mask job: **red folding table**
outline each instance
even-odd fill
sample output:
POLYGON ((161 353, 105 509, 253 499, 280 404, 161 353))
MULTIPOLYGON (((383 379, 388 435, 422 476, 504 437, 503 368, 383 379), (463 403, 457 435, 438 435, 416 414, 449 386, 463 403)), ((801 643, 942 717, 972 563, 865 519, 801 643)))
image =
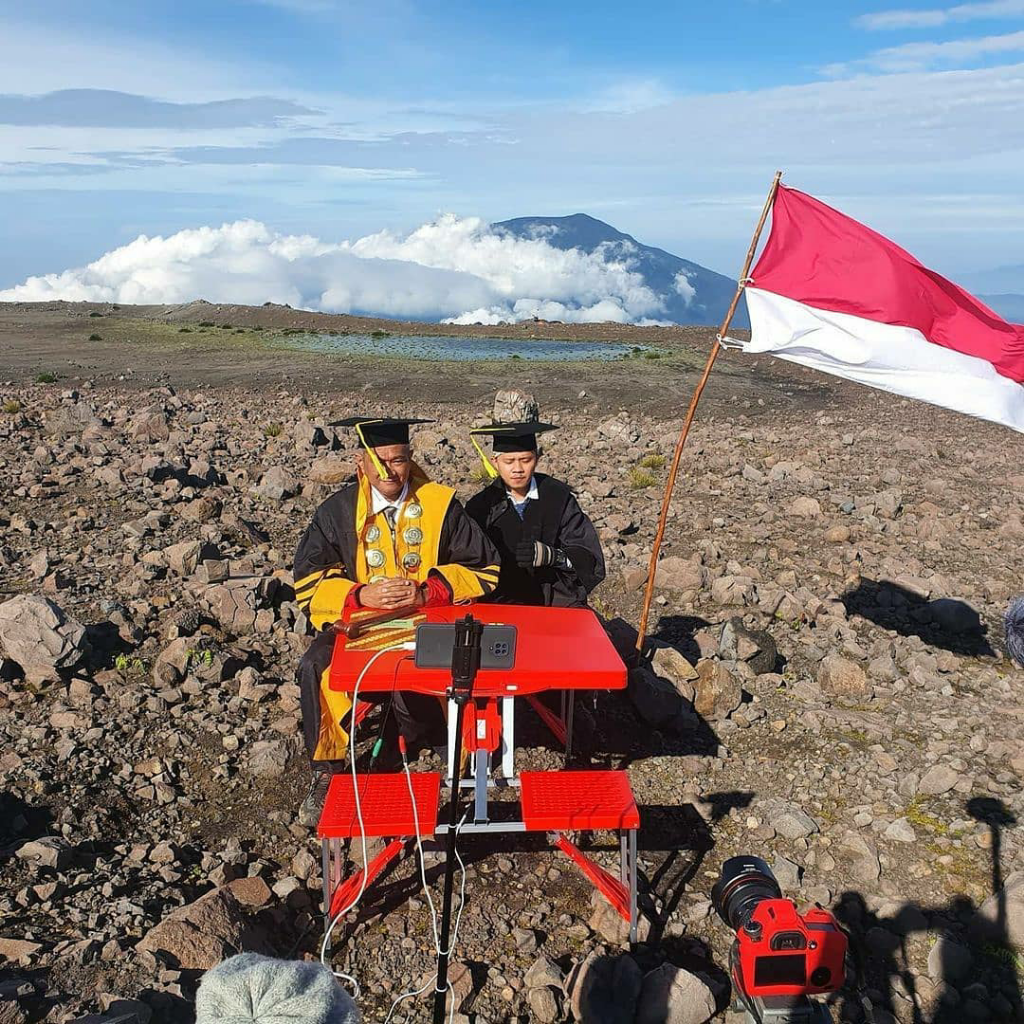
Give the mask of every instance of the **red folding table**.
MULTIPOLYGON (((514 699, 526 698, 563 740, 570 741, 572 694, 579 690, 612 690, 626 687, 626 669, 596 617, 587 609, 533 607, 493 604, 474 604, 427 609, 410 620, 383 624, 352 640, 339 633, 332 657, 328 684, 334 690, 352 693, 357 679, 375 653, 391 645, 412 642, 419 622, 453 622, 469 613, 482 622, 513 625, 517 628, 515 659, 512 669, 479 669, 465 714, 463 746, 475 758, 473 775, 459 784, 473 792, 473 815, 458 828, 461 833, 547 832, 629 923, 631 942, 636 936, 636 839, 640 819, 626 772, 602 771, 515 772, 514 757, 514 699), (616 830, 620 841, 619 878, 614 877, 581 852, 564 834, 570 830, 616 830), (492 818, 487 790, 501 784, 519 790, 519 817, 492 818), (539 694, 551 690, 570 693, 562 720, 538 701, 539 694), (503 779, 493 777, 492 758, 500 748, 503 779)), ((440 773, 413 773, 416 814, 403 773, 375 773, 358 778, 364 835, 391 839, 367 869, 367 886, 399 854, 418 826, 421 837, 446 833, 448 825, 437 822, 441 783, 440 773)), ((341 840, 360 836, 351 776, 348 772, 333 778, 318 831, 323 843, 325 926, 362 886, 362 873, 341 881, 341 840)), ((362 678, 358 692, 379 694, 399 690, 445 698, 451 682, 450 670, 415 667, 412 650, 402 649, 381 654, 362 678)), ((452 754, 455 713, 449 713, 449 785, 453 776, 452 754)))

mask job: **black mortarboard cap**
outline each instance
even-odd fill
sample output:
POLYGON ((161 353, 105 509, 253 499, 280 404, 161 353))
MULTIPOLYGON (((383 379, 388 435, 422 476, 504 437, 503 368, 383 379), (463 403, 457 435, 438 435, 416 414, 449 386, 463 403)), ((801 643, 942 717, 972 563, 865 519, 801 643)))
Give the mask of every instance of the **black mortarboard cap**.
POLYGON ((434 422, 427 419, 354 416, 329 424, 333 427, 346 427, 355 428, 361 442, 366 447, 376 447, 399 444, 409 444, 409 429, 411 425, 434 422))
POLYGON ((537 451, 536 435, 558 429, 555 425, 534 421, 532 422, 500 423, 472 429, 470 433, 474 435, 492 435, 492 449, 495 453, 510 452, 537 451))

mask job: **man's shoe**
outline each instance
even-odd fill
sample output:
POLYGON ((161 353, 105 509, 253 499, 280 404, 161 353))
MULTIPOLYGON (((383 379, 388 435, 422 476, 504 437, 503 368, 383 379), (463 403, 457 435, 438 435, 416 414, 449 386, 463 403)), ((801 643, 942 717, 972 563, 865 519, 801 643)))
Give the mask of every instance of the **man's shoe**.
POLYGON ((314 769, 312 780, 306 796, 298 811, 298 819, 301 824, 308 827, 314 827, 318 825, 332 776, 332 771, 323 769, 314 769))

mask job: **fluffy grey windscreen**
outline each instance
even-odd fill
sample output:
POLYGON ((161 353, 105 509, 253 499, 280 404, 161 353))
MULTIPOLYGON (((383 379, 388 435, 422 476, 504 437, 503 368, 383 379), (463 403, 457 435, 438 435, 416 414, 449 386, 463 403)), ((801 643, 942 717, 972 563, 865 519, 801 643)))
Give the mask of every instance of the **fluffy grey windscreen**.
POLYGON ((1018 664, 1024 666, 1024 595, 1019 595, 1012 600, 1006 611, 1004 618, 1005 639, 1007 651, 1013 660, 1018 664))
POLYGON ((344 991, 328 969, 319 963, 279 960, 253 953, 244 953, 228 959, 205 974, 199 987, 196 1000, 196 1024, 352 1024, 358 1024, 360 1015, 351 997, 344 991))

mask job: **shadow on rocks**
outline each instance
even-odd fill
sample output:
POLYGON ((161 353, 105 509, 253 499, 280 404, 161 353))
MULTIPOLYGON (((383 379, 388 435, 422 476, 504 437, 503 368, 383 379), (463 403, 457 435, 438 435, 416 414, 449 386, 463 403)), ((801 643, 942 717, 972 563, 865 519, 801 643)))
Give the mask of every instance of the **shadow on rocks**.
POLYGON ((49 807, 29 804, 17 793, 0 791, 0 860, 6 859, 23 843, 53 834, 54 820, 49 807))
POLYGON ((841 600, 849 614, 856 614, 885 629, 892 630, 903 636, 916 636, 933 646, 961 655, 996 655, 987 638, 988 629, 975 609, 964 601, 953 598, 929 599, 897 582, 862 578, 858 584, 841 595, 841 600))
POLYGON ((968 814, 989 826, 992 855, 992 895, 979 906, 966 895, 956 895, 943 905, 925 906, 908 901, 886 917, 872 912, 860 892, 843 892, 832 910, 849 934, 855 980, 839 994, 840 1021, 886 1024, 899 1020, 922 1024, 961 1024, 972 1021, 1024 1021, 1024 1012, 1019 979, 1020 947, 1024 940, 1024 872, 1003 878, 1001 864, 1001 830, 1016 823, 1014 815, 998 800, 982 796, 967 801, 968 814), (927 974, 915 972, 909 964, 908 938, 918 932, 938 933, 927 957, 927 974))

